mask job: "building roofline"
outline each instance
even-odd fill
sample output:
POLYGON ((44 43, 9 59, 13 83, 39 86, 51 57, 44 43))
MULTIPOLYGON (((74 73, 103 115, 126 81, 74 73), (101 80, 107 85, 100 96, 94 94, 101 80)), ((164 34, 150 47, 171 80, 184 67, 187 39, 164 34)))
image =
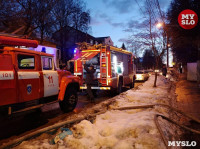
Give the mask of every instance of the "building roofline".
POLYGON ((99 39, 102 38, 100 39, 105 38, 110 38, 110 36, 105 36, 107 37, 96 37, 94 38, 99 39))
MULTIPOLYGON (((82 33, 85 34, 86 34, 91 37, 95 39, 97 38, 93 36, 88 33, 84 32, 80 30, 76 29, 73 27, 67 25, 63 27, 64 30, 64 28, 68 27, 72 29, 82 33)), ((58 30, 57 31, 52 34, 54 34, 61 31, 63 29, 60 29, 58 30)))

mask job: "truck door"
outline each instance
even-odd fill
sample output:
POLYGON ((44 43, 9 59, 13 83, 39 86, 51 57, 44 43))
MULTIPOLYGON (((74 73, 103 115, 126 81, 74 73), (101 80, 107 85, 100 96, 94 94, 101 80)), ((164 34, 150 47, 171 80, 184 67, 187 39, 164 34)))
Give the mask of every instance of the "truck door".
POLYGON ((4 105, 16 103, 17 102, 16 89, 16 78, 11 55, 5 54, 0 54, 0 105, 4 105))
POLYGON ((59 91, 59 84, 58 75, 57 71, 54 70, 53 59, 52 57, 44 56, 42 56, 42 63, 44 83, 44 97, 52 96, 53 95, 57 95, 59 91))
POLYGON ((40 77, 38 69, 36 65, 36 55, 27 54, 23 54, 19 53, 18 55, 17 53, 18 71, 18 86, 17 86, 19 90, 19 98, 20 102, 31 101, 29 100, 39 99, 40 85, 40 77))

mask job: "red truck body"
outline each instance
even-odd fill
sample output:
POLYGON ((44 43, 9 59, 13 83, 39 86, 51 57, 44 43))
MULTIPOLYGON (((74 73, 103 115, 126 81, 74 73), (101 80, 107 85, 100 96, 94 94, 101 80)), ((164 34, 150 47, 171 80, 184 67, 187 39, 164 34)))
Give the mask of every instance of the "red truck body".
MULTIPOLYGON (((31 40, 8 37, 0 37, 0 43, 2 47, 0 50, 0 108, 4 107, 11 109, 18 104, 22 103, 26 103, 32 101, 40 100, 40 102, 36 105, 40 104, 43 99, 51 98, 52 97, 55 101, 59 100, 62 105, 63 100, 68 100, 66 96, 66 92, 69 86, 75 90, 74 92, 77 92, 79 87, 80 80, 77 76, 72 76, 70 72, 66 71, 56 70, 54 65, 53 56, 50 54, 23 49, 17 48, 13 45, 21 46, 19 45, 28 46, 37 46, 37 41, 31 40)), ((12 112, 10 110, 9 114, 12 112)), ((25 106, 22 107, 26 108, 25 106)))
POLYGON ((132 87, 134 86, 135 74, 135 66, 133 62, 134 58, 134 55, 130 52, 129 51, 118 48, 112 46, 104 45, 106 46, 100 45, 93 45, 93 46, 86 44, 80 44, 79 47, 74 50, 74 57, 71 61, 75 62, 74 63, 74 75, 76 75, 80 77, 82 81, 81 84, 80 89, 86 89, 87 87, 84 83, 85 75, 85 71, 83 67, 82 62, 85 61, 88 65, 92 64, 96 70, 95 76, 96 80, 93 81, 97 83, 92 86, 92 89, 109 90, 113 89, 117 89, 120 93, 123 86, 128 86, 132 87))

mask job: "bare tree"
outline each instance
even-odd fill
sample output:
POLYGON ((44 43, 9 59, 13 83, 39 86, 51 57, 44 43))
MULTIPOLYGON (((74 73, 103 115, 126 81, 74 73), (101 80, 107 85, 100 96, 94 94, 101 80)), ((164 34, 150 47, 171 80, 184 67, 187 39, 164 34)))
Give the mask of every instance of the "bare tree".
POLYGON ((81 0, 76 0, 75 2, 74 0, 75 9, 74 7, 74 12, 72 17, 73 23, 73 27, 78 30, 85 31, 86 31, 88 30, 88 26, 90 22, 90 14, 89 10, 86 10, 86 8, 85 3, 81 0))
POLYGON ((33 26, 32 25, 34 22, 35 13, 34 9, 33 9, 35 5, 33 0, 2 0, 1 3, 0 8, 1 6, 0 13, 0 20, 2 24, 3 22, 4 26, 6 26, 10 28, 14 28, 15 29, 16 27, 23 26, 24 28, 24 35, 28 35, 29 33, 29 32, 33 26))
POLYGON ((16 2, 15 4, 12 0, 0 0, 0 22, 6 26, 10 26, 14 24, 13 22, 17 20, 15 19, 20 17, 17 16, 20 14, 19 5, 18 6, 16 2), (14 10, 19 10, 17 11, 12 11, 14 10))
MULTIPOLYGON (((6 26, 9 27, 13 25, 13 27, 20 26, 24 26, 24 33, 22 34, 29 36, 33 32, 40 37, 41 45, 45 37, 51 37, 54 31, 55 32, 62 29, 67 26, 86 32, 87 32, 89 28, 90 16, 89 12, 86 8, 84 2, 81 0, 0 0, 0 6, 1 10, 0 11, 0 22, 6 26)), ((60 32, 61 42, 62 46, 65 40, 63 37, 67 32, 60 32)))
MULTIPOLYGON (((35 18, 37 14, 36 13, 36 2, 33 0, 16 0, 17 5, 19 5, 19 8, 22 8, 18 10, 20 11, 19 16, 19 17, 15 18, 18 19, 20 18, 21 22, 21 26, 22 24, 25 28, 24 31, 24 35, 29 35, 31 34, 34 29, 35 31, 35 26, 33 25, 35 21, 35 18)), ((16 9, 15 11, 17 11, 16 9)))
POLYGON ((56 0, 7 0, 8 1, 2 0, 1 2, 1 6, 3 11, 0 11, 1 16, 1 20, 0 21, 6 26, 10 28, 13 26, 14 28, 23 26, 23 35, 25 35, 29 36, 35 31, 39 35, 40 35, 41 40, 39 41, 42 43, 49 30, 53 23, 52 24, 53 17, 51 12, 56 0))
MULTIPOLYGON (((70 40, 71 36, 70 34, 72 31, 72 29, 79 30, 85 32, 87 32, 89 28, 90 15, 88 10, 87 10, 83 1, 81 0, 57 0, 56 4, 53 9, 53 15, 56 23, 53 25, 53 29, 55 33, 56 31, 56 39, 55 39, 59 44, 62 54, 62 58, 65 62, 66 57, 64 53, 64 52, 66 49, 66 41, 70 40)), ((77 35, 75 31, 73 34, 73 44, 74 42, 75 44, 78 40, 78 33, 77 35)))
MULTIPOLYGON (((155 1, 151 2, 148 0, 146 0, 146 4, 145 6, 146 12, 148 19, 148 32, 147 45, 149 42, 149 47, 150 45, 151 49, 153 52, 156 59, 156 69, 158 69, 160 60, 163 55, 164 55, 166 48, 166 33, 162 31, 161 32, 157 31, 154 30, 155 26, 155 25, 157 22, 157 17, 160 17, 158 16, 156 16, 155 8, 158 7, 159 4, 157 0, 155 4, 155 1)), ((154 85, 152 86, 156 87, 157 77, 157 70, 155 73, 155 76, 154 85)), ((163 16, 160 16, 162 18, 163 20, 163 16)), ((159 10, 160 12, 160 9, 159 10)))
MULTIPOLYGON (((144 9, 140 8, 140 9, 144 15, 144 18, 143 22, 138 23, 137 26, 135 24, 135 30, 131 38, 133 39, 133 46, 136 45, 140 45, 138 51, 142 51, 145 49, 151 49, 153 53, 156 60, 156 64, 155 69, 158 69, 160 64, 161 66, 162 64, 161 60, 166 50, 167 43, 166 42, 166 33, 164 30, 160 29, 160 30, 156 28, 156 22, 157 24, 159 20, 165 21, 164 14, 161 10, 159 4, 160 3, 156 0, 146 0, 144 4, 144 9)), ((153 86, 156 87, 157 77, 157 72, 155 72, 155 78, 153 86)))
POLYGON ((56 21, 56 23, 54 25, 55 30, 57 30, 61 29, 66 26, 71 26, 72 24, 72 15, 74 11, 74 1, 72 0, 58 0, 55 5, 52 12, 53 12, 54 18, 56 21))
MULTIPOLYGON (((72 16, 73 24, 72 26, 77 30, 84 31, 82 32, 87 32, 89 28, 90 18, 90 14, 89 10, 86 10, 85 3, 81 0, 77 0, 75 1, 74 2, 74 7, 75 5, 74 11, 72 16)), ((74 39, 75 41, 73 42, 78 42, 78 35, 76 32, 76 37, 74 39)))
POLYGON ((75 6, 74 5, 74 0, 58 0, 54 8, 53 9, 53 15, 56 23, 53 25, 53 29, 57 34, 56 40, 54 36, 53 39, 57 41, 61 50, 61 59, 64 60, 65 60, 65 56, 64 52, 66 45, 66 41, 68 40, 69 34, 69 29, 71 29, 67 27, 72 26, 72 14, 73 16, 75 6))
POLYGON ((56 0, 35 0, 36 4, 36 11, 35 9, 36 13, 34 25, 38 28, 40 35, 40 42, 42 45, 45 36, 47 37, 51 32, 51 28, 52 26, 55 22, 53 18, 54 17, 52 11, 55 6, 56 2, 56 0))
POLYGON ((129 37, 127 41, 126 39, 126 42, 128 50, 132 52, 136 57, 140 57, 138 56, 143 52, 144 48, 143 46, 143 42, 140 41, 139 38, 135 38, 135 35, 133 35, 129 37))

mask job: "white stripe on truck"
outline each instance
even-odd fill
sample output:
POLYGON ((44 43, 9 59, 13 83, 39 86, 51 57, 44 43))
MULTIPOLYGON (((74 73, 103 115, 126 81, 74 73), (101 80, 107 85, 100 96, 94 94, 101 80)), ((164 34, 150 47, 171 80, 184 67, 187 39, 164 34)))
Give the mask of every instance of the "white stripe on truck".
POLYGON ((13 80, 14 78, 14 72, 12 71, 0 71, 0 80, 13 80))
POLYGON ((24 79, 38 79, 39 77, 39 72, 18 72, 18 78, 19 80, 24 79))

